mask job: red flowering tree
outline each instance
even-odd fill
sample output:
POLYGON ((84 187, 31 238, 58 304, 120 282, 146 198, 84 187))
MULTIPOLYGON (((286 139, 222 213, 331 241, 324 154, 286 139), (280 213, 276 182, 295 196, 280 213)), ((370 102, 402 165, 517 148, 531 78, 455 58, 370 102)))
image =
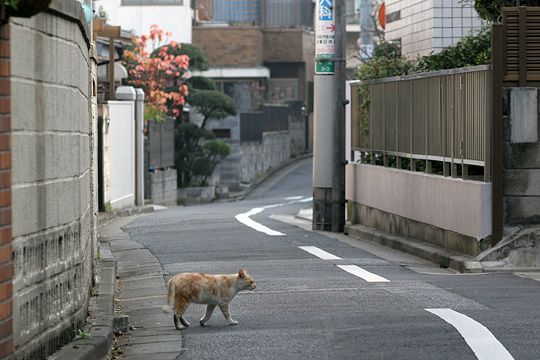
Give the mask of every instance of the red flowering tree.
POLYGON ((179 116, 188 94, 188 88, 184 81, 189 77, 189 57, 185 55, 174 55, 175 50, 180 49, 180 44, 168 40, 171 34, 163 30, 157 25, 151 25, 149 35, 143 35, 136 39, 133 44, 124 54, 124 63, 128 71, 129 76, 128 81, 130 85, 142 88, 146 94, 145 120, 163 121, 166 116, 179 116))

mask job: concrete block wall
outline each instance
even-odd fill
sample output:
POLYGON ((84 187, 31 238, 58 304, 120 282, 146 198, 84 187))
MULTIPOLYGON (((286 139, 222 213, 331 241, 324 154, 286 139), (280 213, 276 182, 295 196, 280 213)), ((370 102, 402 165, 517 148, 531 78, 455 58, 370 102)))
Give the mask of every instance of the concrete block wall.
POLYGON ((81 327, 85 320, 92 274, 92 251, 96 245, 95 210, 94 141, 95 122, 92 116, 92 79, 90 75, 89 39, 90 33, 79 3, 54 0, 51 6, 53 11, 39 14, 29 19, 12 18, 10 23, 11 39, 12 148, 13 160, 12 172, 14 277, 13 282, 13 338, 16 359, 43 359, 73 338, 76 329, 81 327))
POLYGON ((537 88, 507 88, 504 93, 505 106, 504 115, 504 191, 504 221, 506 225, 535 225, 540 224, 540 160, 539 105, 539 92, 537 88))
POLYGON ((10 32, 9 25, 5 25, 0 28, 0 358, 6 358, 13 354, 12 315, 12 282, 13 272, 11 210, 12 199, 11 194, 11 138, 10 134, 11 122, 10 114, 11 108, 10 63, 10 32))
POLYGON ((148 173, 150 177, 150 188, 151 200, 153 204, 170 205, 175 205, 177 198, 177 174, 176 169, 166 169, 162 170, 148 173))
POLYGON ((251 182, 272 168, 276 168, 291 157, 290 148, 290 136, 287 130, 282 132, 269 132, 263 133, 263 138, 262 142, 257 142, 241 143, 240 146, 239 178, 240 182, 251 182))

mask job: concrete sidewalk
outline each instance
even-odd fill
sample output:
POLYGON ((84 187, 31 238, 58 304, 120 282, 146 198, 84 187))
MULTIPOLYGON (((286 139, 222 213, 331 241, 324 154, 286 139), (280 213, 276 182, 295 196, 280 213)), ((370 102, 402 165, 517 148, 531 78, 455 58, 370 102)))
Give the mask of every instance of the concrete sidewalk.
POLYGON ((130 217, 117 220, 107 226, 102 232, 100 238, 102 247, 109 247, 112 254, 117 264, 117 284, 116 313, 129 315, 130 328, 128 332, 116 338, 116 346, 113 352, 113 359, 152 360, 161 360, 174 359, 179 355, 182 348, 182 340, 181 333, 174 328, 171 316, 163 313, 160 308, 166 303, 166 286, 159 261, 152 255, 150 251, 137 242, 130 238, 129 234, 122 231, 122 227, 133 221, 136 217, 130 217))

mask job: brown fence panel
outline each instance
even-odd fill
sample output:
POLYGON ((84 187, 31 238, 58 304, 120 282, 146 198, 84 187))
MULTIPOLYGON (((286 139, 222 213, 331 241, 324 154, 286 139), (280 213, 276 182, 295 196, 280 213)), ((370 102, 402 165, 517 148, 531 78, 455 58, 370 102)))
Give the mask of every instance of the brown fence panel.
MULTIPOLYGON (((490 160, 488 137, 491 124, 490 114, 491 100, 490 86, 491 82, 491 71, 489 66, 474 67, 383 79, 357 84, 353 91, 358 92, 358 86, 367 86, 370 98, 369 117, 369 130, 367 135, 359 131, 353 132, 357 138, 353 142, 353 148, 363 151, 432 161, 441 161, 453 164, 484 166, 490 160)), ((353 118, 357 123, 361 99, 353 100, 353 118)))

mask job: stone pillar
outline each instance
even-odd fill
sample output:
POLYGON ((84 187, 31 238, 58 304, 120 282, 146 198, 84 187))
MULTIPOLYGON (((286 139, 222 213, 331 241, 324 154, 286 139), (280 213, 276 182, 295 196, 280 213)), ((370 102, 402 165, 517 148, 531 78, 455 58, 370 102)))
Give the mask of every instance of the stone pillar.
POLYGON ((515 226, 520 225, 540 225, 540 159, 539 124, 538 88, 506 88, 505 93, 505 112, 504 117, 505 121, 504 136, 504 203, 505 225, 515 226))
POLYGON ((136 89, 135 122, 135 157, 136 161, 135 170, 135 202, 137 206, 144 206, 144 104, 145 94, 141 88, 136 89))

